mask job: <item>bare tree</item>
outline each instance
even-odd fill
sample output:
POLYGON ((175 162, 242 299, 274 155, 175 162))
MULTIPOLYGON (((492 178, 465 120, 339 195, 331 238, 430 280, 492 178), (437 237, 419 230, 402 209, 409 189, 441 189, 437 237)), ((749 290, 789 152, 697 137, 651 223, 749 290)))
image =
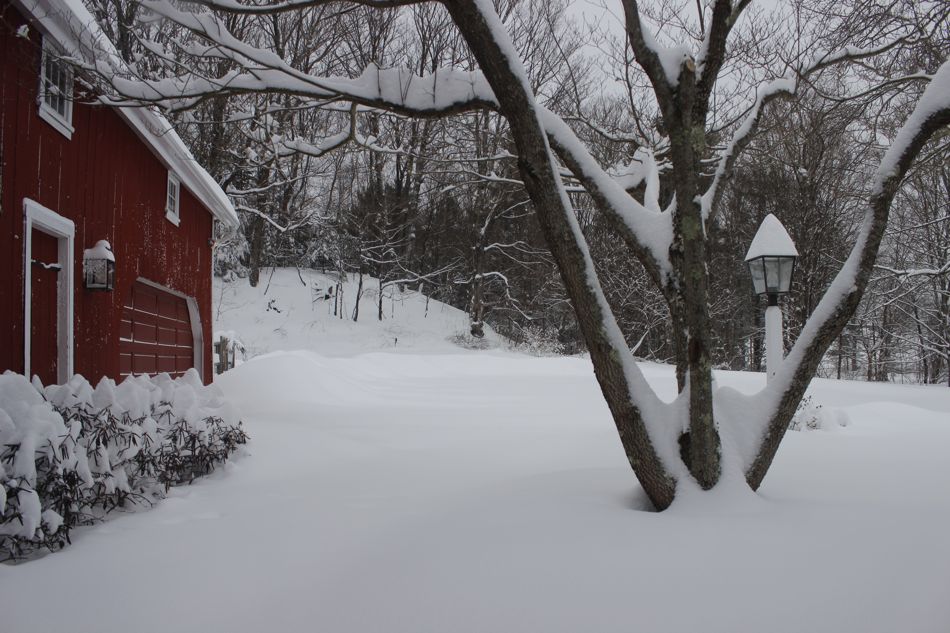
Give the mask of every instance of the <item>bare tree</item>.
MULTIPOLYGON (((665 29, 656 32, 636 0, 622 0, 626 42, 641 74, 630 86, 648 86, 656 116, 635 112, 633 127, 646 128, 642 143, 660 160, 644 162, 647 181, 658 181, 654 166, 663 161, 666 195, 635 197, 595 159, 567 118, 541 104, 525 62, 532 60, 514 44, 508 2, 497 6, 487 0, 458 0, 443 3, 478 64, 479 71, 445 68, 419 75, 408 69, 369 66, 357 77, 312 74, 233 36, 213 12, 191 13, 159 0, 144 3, 152 11, 206 39, 207 47, 189 47, 188 53, 226 58, 237 68, 223 77, 179 72, 156 79, 108 66, 106 58, 87 66, 110 79, 113 88, 125 98, 177 108, 190 108, 210 94, 291 93, 332 110, 345 101, 359 115, 384 111, 419 118, 443 117, 479 109, 495 110, 505 118, 517 156, 518 171, 565 286, 630 465, 656 508, 667 508, 681 486, 714 487, 721 479, 742 480, 757 490, 769 468, 791 418, 823 356, 851 318, 867 286, 887 224, 891 204, 909 168, 931 138, 950 123, 950 64, 944 63, 934 74, 892 75, 890 60, 922 39, 945 14, 906 15, 902 3, 838 2, 823 14, 799 5, 789 38, 771 42, 751 40, 736 30, 752 0, 718 0, 699 6, 694 20, 665 21, 665 29), (718 217, 722 192, 736 162, 753 137, 767 107, 808 90, 819 90, 822 74, 840 68, 852 69, 828 100, 846 100, 865 94, 893 95, 897 87, 928 85, 880 161, 867 191, 865 211, 851 253, 820 300, 773 381, 751 399, 716 387, 712 376, 710 306, 709 236, 718 217), (680 394, 673 403, 663 403, 651 389, 631 355, 601 286, 586 238, 580 228, 564 181, 567 174, 583 188, 632 257, 638 260, 668 306, 680 394), (765 55, 738 80, 719 82, 732 61, 730 40, 742 43, 737 56, 765 55)), ((228 0, 201 0, 198 4, 228 14, 271 15, 331 6, 326 0, 296 0, 265 5, 228 0)), ((380 10, 414 3, 409 0, 359 0, 352 3, 380 10)), ((359 135, 354 123, 346 137, 359 135)))

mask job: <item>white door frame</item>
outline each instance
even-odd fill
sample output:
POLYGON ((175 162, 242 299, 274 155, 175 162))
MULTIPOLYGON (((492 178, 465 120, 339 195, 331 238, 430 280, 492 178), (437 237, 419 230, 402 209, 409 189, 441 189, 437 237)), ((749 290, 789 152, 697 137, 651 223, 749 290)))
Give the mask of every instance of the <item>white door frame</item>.
POLYGON ((188 295, 142 277, 137 277, 137 281, 172 295, 186 300, 189 313, 189 318, 193 336, 193 366, 198 372, 203 382, 205 378, 203 365, 204 361, 204 352, 203 329, 196 299, 188 295))
POLYGON ((58 239, 58 262, 61 268, 57 277, 57 346, 58 350, 57 367, 57 379, 60 384, 65 383, 73 374, 74 352, 74 248, 75 226, 72 221, 28 198, 24 199, 24 376, 31 377, 31 335, 32 323, 31 318, 32 264, 32 229, 36 228, 58 239))

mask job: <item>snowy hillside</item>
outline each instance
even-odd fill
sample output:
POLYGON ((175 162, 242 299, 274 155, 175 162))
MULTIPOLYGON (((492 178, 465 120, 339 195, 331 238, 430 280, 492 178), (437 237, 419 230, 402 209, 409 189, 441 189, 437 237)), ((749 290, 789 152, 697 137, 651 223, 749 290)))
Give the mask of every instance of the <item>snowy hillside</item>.
MULTIPOLYGON (((412 290, 386 286, 383 291, 383 321, 378 320, 378 281, 364 275, 358 321, 352 320, 358 289, 357 277, 351 275, 342 285, 340 296, 335 297, 337 276, 307 269, 278 268, 263 270, 258 288, 251 287, 246 279, 225 282, 215 278, 213 324, 216 340, 221 332, 237 338, 245 345, 248 358, 272 351, 309 349, 332 356, 371 351, 460 351, 453 339, 468 332, 468 317, 466 313, 412 290)), ((496 334, 486 327, 485 347, 497 347, 502 341, 496 334)))

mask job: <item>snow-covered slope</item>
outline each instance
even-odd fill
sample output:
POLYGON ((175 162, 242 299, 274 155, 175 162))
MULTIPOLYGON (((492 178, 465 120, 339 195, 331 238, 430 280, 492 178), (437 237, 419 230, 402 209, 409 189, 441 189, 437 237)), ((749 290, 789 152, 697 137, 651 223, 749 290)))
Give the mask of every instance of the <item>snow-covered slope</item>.
MULTIPOLYGON (((393 286, 384 288, 383 321, 378 318, 378 281, 364 275, 358 321, 352 320, 358 286, 356 277, 351 275, 343 284, 343 291, 339 298, 327 295, 337 282, 336 276, 308 269, 279 268, 263 270, 258 288, 251 287, 246 279, 224 282, 215 278, 213 320, 216 340, 221 332, 237 338, 245 345, 248 358, 269 352, 284 350, 313 350, 325 355, 333 356, 372 351, 458 352, 459 348, 453 340, 468 333, 468 318, 466 313, 409 289, 401 290, 393 286)), ((487 327, 483 346, 497 347, 502 339, 487 327)))

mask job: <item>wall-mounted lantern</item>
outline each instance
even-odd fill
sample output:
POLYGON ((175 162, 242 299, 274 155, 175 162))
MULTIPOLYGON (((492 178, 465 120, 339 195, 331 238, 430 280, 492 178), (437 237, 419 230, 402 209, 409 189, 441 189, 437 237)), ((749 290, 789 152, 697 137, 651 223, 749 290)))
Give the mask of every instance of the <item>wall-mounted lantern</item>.
POLYGON ((105 290, 110 291, 114 289, 115 273, 115 258, 109 242, 105 240, 99 240, 92 249, 84 249, 84 279, 86 288, 92 290, 105 290))

